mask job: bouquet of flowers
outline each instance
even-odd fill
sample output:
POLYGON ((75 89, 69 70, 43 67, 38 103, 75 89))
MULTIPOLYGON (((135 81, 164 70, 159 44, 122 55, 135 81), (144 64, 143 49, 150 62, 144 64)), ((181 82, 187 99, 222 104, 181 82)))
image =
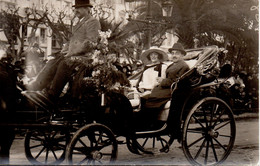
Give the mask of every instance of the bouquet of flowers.
POLYGON ((94 92, 99 94, 103 94, 107 92, 112 91, 123 92, 125 88, 126 88, 131 85, 130 84, 125 74, 118 70, 116 66, 113 63, 113 54, 108 52, 110 52, 108 40, 111 34, 111 30, 109 30, 105 32, 99 31, 100 38, 98 42, 95 46, 92 57, 91 71, 87 74, 88 75, 83 77, 82 81, 80 84, 85 87, 80 88, 81 90, 85 88, 88 93, 94 92))

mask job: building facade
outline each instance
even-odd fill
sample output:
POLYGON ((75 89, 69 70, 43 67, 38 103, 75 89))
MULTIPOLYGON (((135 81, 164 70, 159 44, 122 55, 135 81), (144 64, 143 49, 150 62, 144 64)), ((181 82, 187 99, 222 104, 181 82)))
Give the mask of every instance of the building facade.
MULTIPOLYGON (((19 8, 19 15, 25 18, 25 10, 29 8, 34 8, 38 11, 43 11, 47 9, 49 11, 53 10, 57 12, 61 11, 65 11, 68 16, 66 20, 70 24, 70 18, 74 15, 72 5, 74 4, 74 0, 0 0, 0 10, 4 10, 11 7, 19 8)), ((90 0, 93 5, 100 5, 104 7, 104 11, 107 6, 112 6, 113 12, 111 17, 117 22, 122 22, 127 23, 127 18, 131 15, 136 15, 134 8, 139 5, 147 3, 143 1, 137 1, 130 3, 125 0, 90 0)), ((39 25, 36 31, 35 35, 36 39, 39 44, 40 48, 44 51, 46 57, 54 51, 60 50, 60 47, 56 41, 55 37, 52 37, 51 33, 51 29, 45 25, 39 25)), ((30 33, 32 28, 28 27, 26 30, 26 37, 24 45, 25 45, 25 49, 29 44, 27 39, 32 35, 30 33)), ((168 39, 163 46, 167 47, 171 47, 173 42, 172 37, 168 35, 168 39)), ((0 26, 0 40, 5 41, 7 40, 0 26)), ((17 47, 19 50, 19 42, 17 47)), ((21 26, 21 31, 24 30, 21 26)))
MULTIPOLYGON (((50 11, 52 10, 57 12, 62 11, 66 11, 67 15, 72 15, 73 13, 72 6, 74 2, 74 0, 0 0, 0 10, 6 10, 9 8, 19 8, 19 14, 21 17, 25 17, 25 11, 29 8, 35 8, 39 12, 43 11, 42 12, 47 9, 50 11)), ((44 57, 46 57, 56 50, 59 50, 60 48, 55 39, 55 38, 51 37, 51 29, 45 25, 39 25, 35 33, 35 38, 41 49, 44 53, 44 57)), ((28 26, 28 28, 24 30, 21 26, 21 31, 26 31, 25 35, 26 35, 24 42, 24 45, 25 49, 29 46, 28 38, 32 35, 30 34, 32 27, 28 26)), ((4 31, 0 29, 0 40, 6 42, 7 40, 3 32, 4 31)), ((20 45, 19 41, 16 48, 19 49, 19 43, 20 45)))

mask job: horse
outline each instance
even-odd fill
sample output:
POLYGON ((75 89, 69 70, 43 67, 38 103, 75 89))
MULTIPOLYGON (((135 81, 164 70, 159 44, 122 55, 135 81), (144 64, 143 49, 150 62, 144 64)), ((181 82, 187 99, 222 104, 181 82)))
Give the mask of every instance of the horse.
POLYGON ((1 125, 0 128, 1 137, 0 138, 0 164, 8 164, 9 162, 10 150, 12 144, 15 137, 15 133, 14 128, 10 127, 8 127, 9 120, 13 119, 12 118, 12 115, 16 108, 15 109, 16 103, 15 105, 17 93, 16 82, 16 76, 15 71, 9 60, 7 58, 5 50, 1 49, 0 52, 0 105, 0 122, 3 124, 7 124, 5 125, 1 125))

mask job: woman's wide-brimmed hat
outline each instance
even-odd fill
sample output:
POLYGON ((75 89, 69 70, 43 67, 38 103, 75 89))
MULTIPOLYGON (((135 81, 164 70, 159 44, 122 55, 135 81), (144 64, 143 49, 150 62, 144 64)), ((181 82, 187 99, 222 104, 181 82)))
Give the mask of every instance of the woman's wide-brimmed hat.
POLYGON ((186 51, 185 51, 183 46, 181 46, 183 45, 179 43, 175 43, 172 47, 173 48, 169 48, 168 50, 170 53, 174 50, 180 51, 185 55, 186 55, 186 51))
POLYGON ((91 5, 89 0, 75 0, 75 5, 71 6, 74 7, 91 7, 92 9, 93 5, 91 5))
POLYGON ((151 48, 144 51, 143 52, 140 57, 142 61, 144 64, 148 64, 150 61, 150 57, 149 57, 151 53, 155 52, 159 54, 158 60, 159 59, 161 61, 166 61, 168 60, 168 56, 166 52, 161 49, 157 47, 151 47, 151 48))

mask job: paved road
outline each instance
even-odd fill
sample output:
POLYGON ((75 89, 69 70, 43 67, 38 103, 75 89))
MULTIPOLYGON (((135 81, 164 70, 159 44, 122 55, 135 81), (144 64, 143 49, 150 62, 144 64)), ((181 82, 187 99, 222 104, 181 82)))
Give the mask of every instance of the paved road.
MULTIPOLYGON (((237 135, 235 145, 231 153, 226 161, 223 165, 257 165, 259 158, 259 124, 258 119, 249 119, 245 120, 241 120, 237 121, 237 135)), ((130 153, 125 145, 120 145, 118 152, 118 160, 116 164, 131 165, 149 165, 153 164, 158 165, 187 165, 189 164, 186 159, 184 155, 180 143, 175 142, 171 147, 170 152, 166 153, 156 153, 153 155, 137 155, 130 153)), ((11 149, 11 164, 18 165, 26 165, 31 164, 27 160, 24 154, 24 150, 23 146, 24 140, 23 138, 19 139, 16 139, 11 149)))

